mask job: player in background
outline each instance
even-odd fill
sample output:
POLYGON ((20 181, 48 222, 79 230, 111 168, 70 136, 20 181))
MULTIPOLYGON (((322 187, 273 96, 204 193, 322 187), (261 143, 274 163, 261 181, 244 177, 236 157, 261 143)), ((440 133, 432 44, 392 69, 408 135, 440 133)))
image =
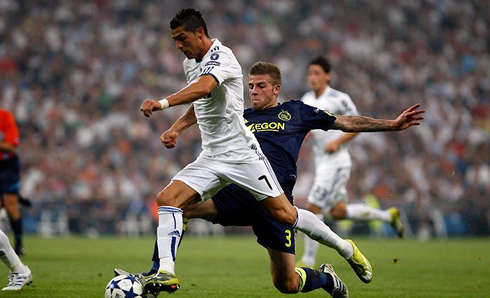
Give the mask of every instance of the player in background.
POLYGON ((15 252, 20 255, 24 254, 22 245, 23 234, 22 215, 19 206, 20 172, 20 163, 16 151, 19 144, 19 136, 18 129, 15 122, 14 117, 9 111, 0 108, 0 197, 0 206, 5 207, 14 234, 15 244, 15 252))
MULTIPOLYGON (((347 193, 346 186, 349 179, 352 163, 350 154, 348 150, 348 144, 357 134, 331 130, 327 131, 316 130, 312 132, 313 151, 315 163, 315 178, 314 183, 308 196, 307 209, 315 214, 320 220, 324 222, 324 213, 328 212, 333 220, 349 219, 358 221, 381 220, 390 224, 394 229, 399 237, 403 237, 404 228, 401 222, 399 210, 395 208, 390 208, 386 210, 380 210, 364 204, 347 204, 347 193)), ((312 91, 306 93, 301 100, 306 104, 340 115, 359 115, 355 105, 349 95, 329 87, 330 75, 330 64, 324 57, 320 56, 310 61, 307 71, 307 79, 312 91)), ((298 265, 314 266, 319 244, 305 236, 305 246, 304 253, 298 265)))
POLYGON ((10 244, 9 240, 6 234, 0 229, 0 258, 10 270, 9 278, 7 286, 2 289, 4 291, 10 291, 21 290, 25 285, 29 285, 32 281, 32 273, 28 266, 25 266, 19 258, 10 244))
MULTIPOLYGON (((296 181, 297 170, 296 163, 301 145, 307 133, 314 129, 340 129, 348 131, 369 131, 402 130, 414 125, 418 125, 423 118, 418 115, 425 111, 417 110, 418 104, 404 111, 396 120, 381 120, 358 116, 335 116, 316 108, 306 105, 300 101, 290 101, 280 104, 277 99, 281 86, 281 72, 275 65, 259 61, 250 69, 249 92, 253 107, 244 112, 245 121, 256 137, 270 161, 279 181, 289 200, 293 204, 292 192, 296 181)), ((347 289, 339 280, 333 289, 326 284, 330 277, 324 275, 327 264, 321 266, 320 271, 309 268, 295 268, 295 239, 293 229, 289 226, 279 223, 259 204, 249 192, 235 185, 230 185, 220 191, 210 200, 184 208, 184 215, 186 219, 201 218, 226 226, 235 225, 243 226, 251 225, 259 243, 268 250, 270 258, 270 267, 274 285, 283 293, 308 292, 321 287, 335 297, 348 297, 347 289)), ((179 119, 169 130, 162 134, 161 140, 168 149, 176 146, 178 136, 195 122, 195 118, 188 109, 187 114, 179 119)), ((156 247, 152 259, 154 263, 150 273, 155 272, 160 264, 156 247)), ((128 273, 120 269, 115 269, 117 275, 128 273)))
POLYGON ((182 62, 188 85, 181 90, 161 100, 145 100, 140 107, 141 112, 148 118, 153 112, 163 110, 176 105, 192 103, 187 114, 193 115, 193 124, 198 123, 202 141, 202 152, 194 162, 188 165, 173 178, 170 184, 157 195, 157 201, 159 213, 159 225, 157 231, 157 238, 160 262, 158 272, 145 281, 145 288, 152 292, 166 291, 171 292, 178 290, 180 282, 175 274, 175 264, 177 248, 182 234, 182 209, 191 204, 210 198, 227 185, 234 183, 249 191, 276 220, 304 232, 325 245, 333 246, 344 256, 351 256, 351 264, 367 283, 371 280, 372 268, 365 258, 354 260, 360 254, 354 254, 355 246, 339 237, 331 239, 332 231, 311 212, 295 208, 287 199, 268 161, 253 134, 245 125, 243 117, 243 79, 242 70, 232 51, 217 39, 211 39, 208 34, 206 24, 200 12, 188 7, 177 13, 170 23, 170 33, 176 43, 176 47, 188 58, 182 62))

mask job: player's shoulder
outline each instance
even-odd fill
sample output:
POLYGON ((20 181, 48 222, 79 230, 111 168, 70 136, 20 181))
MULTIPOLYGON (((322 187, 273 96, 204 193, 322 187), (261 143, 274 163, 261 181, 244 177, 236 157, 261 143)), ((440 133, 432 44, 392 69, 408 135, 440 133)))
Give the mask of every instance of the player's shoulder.
POLYGON ((335 89, 331 87, 329 87, 329 88, 326 95, 330 98, 336 98, 340 100, 341 99, 347 99, 351 100, 351 97, 345 92, 343 92, 339 90, 335 89))
POLYGON ((286 101, 281 104, 281 109, 284 110, 288 111, 292 114, 298 114, 296 113, 303 114, 308 108, 312 108, 306 103, 305 103, 301 100, 296 99, 293 99, 286 101))
POLYGON ((309 91, 307 92, 301 97, 301 101, 305 102, 306 100, 306 102, 312 100, 316 99, 315 98, 315 95, 313 91, 309 91))
POLYGON ((298 99, 292 99, 287 101, 286 101, 282 103, 282 107, 285 108, 295 108, 300 107, 304 105, 303 101, 302 101, 298 99))
POLYGON ((204 60, 211 61, 219 61, 223 62, 227 60, 236 60, 236 58, 232 50, 228 47, 224 45, 218 40, 216 39, 211 47, 209 51, 204 58, 204 60))

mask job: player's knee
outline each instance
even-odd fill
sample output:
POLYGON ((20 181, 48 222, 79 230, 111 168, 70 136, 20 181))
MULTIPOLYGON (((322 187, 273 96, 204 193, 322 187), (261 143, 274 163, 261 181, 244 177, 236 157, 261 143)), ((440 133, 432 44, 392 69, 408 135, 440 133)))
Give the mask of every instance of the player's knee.
POLYGON ((341 204, 336 206, 330 210, 330 215, 333 220, 338 220, 345 219, 347 216, 347 210, 345 205, 343 204, 341 204))
POLYGON ((290 225, 294 225, 296 221, 297 215, 296 211, 293 207, 289 209, 279 209, 272 211, 272 215, 275 219, 284 224, 290 225))
POLYGON ((177 202, 177 198, 174 196, 173 196, 164 190, 160 192, 159 192, 157 196, 157 205, 160 206, 166 206, 179 207, 175 205, 178 203, 177 202))
POLYGON ((323 209, 320 207, 319 207, 316 205, 309 202, 307 204, 307 210, 315 214, 321 214, 323 213, 323 209))

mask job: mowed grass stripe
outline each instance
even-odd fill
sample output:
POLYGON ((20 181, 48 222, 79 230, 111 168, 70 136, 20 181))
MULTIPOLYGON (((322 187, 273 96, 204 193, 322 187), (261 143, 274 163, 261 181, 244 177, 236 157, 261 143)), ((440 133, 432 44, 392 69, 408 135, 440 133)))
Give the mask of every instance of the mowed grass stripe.
MULTIPOLYGON (((490 239, 457 239, 422 242, 411 240, 353 238, 373 264, 374 278, 372 283, 364 284, 359 281, 348 265, 335 251, 325 248, 320 249, 317 261, 332 263, 336 271, 348 286, 352 297, 429 297, 433 298, 462 297, 490 297, 490 239)), ((1 297, 81 297, 103 297, 105 285, 113 276, 112 270, 116 267, 135 272, 149 270, 154 238, 104 238, 98 239, 76 238, 59 238, 47 239, 28 237, 26 241, 27 256, 22 259, 34 272, 34 284, 19 293, 0 292, 1 297)), ((178 254, 177 273, 182 283, 181 289, 172 297, 212 298, 221 297, 283 297, 273 286, 270 277, 268 255, 265 249, 255 243, 255 237, 198 238, 186 236, 178 254)), ((0 286, 7 285, 8 269, 3 265, 0 270, 0 286)), ((319 290, 300 296, 309 297, 327 297, 325 292, 319 290)), ((302 237, 298 237, 298 251, 303 251, 302 237)))

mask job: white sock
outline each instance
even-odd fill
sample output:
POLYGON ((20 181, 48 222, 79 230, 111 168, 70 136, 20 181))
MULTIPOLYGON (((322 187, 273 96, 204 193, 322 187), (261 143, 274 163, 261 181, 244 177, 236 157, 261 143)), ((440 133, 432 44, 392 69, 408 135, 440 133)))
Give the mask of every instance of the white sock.
POLYGON ((159 218, 159 225, 157 231, 157 235, 158 249, 160 261, 160 265, 159 269, 170 273, 175 274, 175 262, 177 250, 180 240, 181 239, 183 222, 182 217, 183 213, 182 209, 168 206, 161 206, 158 208, 159 218))
MULTIPOLYGON (((308 266, 313 267, 315 264, 316 255, 319 247, 320 243, 316 241, 311 239, 309 236, 305 235, 304 239, 305 243, 305 247, 303 257, 302 255, 301 261, 307 265, 308 266)), ((324 222, 324 215, 322 214, 315 214, 318 219, 323 222, 324 222)))
POLYGON ((8 238, 4 232, 0 230, 0 258, 10 270, 13 273, 21 273, 25 272, 26 268, 17 255, 11 246, 8 238))
POLYGON ((298 212, 297 215, 297 220, 294 226, 296 228, 304 233, 312 239, 317 241, 322 244, 334 249, 341 255, 346 259, 350 258, 353 254, 353 249, 352 245, 340 237, 336 234, 323 222, 316 216, 312 212, 302 209, 296 208, 298 212))
POLYGON ((381 210, 368 206, 364 204, 347 204, 347 211, 346 218, 356 220, 381 220, 386 222, 390 222, 392 218, 391 214, 385 210, 381 210))

